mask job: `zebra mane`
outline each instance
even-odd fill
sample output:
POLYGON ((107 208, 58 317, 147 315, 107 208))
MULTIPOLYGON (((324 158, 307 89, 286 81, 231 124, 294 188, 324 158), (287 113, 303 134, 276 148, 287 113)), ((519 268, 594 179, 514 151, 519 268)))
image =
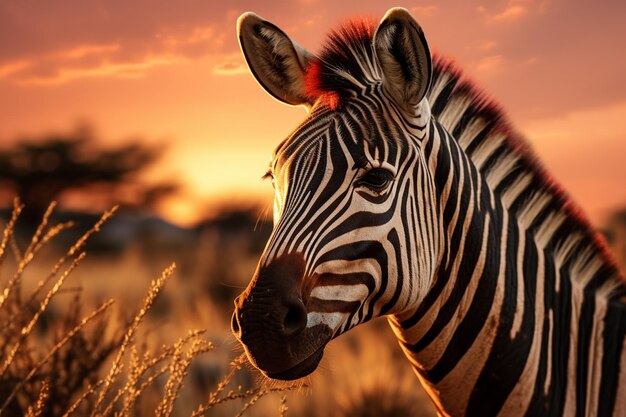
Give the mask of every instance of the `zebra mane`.
MULTIPOLYGON (((464 76, 461 70, 448 59, 434 54, 431 85, 427 96, 433 116, 455 139, 485 177, 490 187, 517 220, 521 228, 533 234, 539 246, 545 249, 552 248, 557 264, 569 268, 571 280, 584 288, 609 296, 618 293, 626 302, 626 282, 609 254, 605 241, 593 228, 578 207, 545 170, 526 141, 513 129, 506 115, 498 105, 464 76)), ((365 86, 382 80, 382 72, 375 60, 372 41, 377 23, 370 18, 353 20, 331 32, 317 59, 311 65, 306 75, 307 94, 311 97, 318 97, 330 107, 336 109, 365 86)))
POLYGON ((602 293, 607 296, 618 292, 626 302, 626 283, 610 254, 604 239, 595 231, 582 211, 544 168, 527 142, 512 127, 503 109, 471 82, 463 77, 462 71, 449 60, 435 55, 433 62, 433 78, 427 95, 433 116, 455 139, 485 177, 493 192, 501 197, 503 205, 515 216, 520 226, 533 234, 541 248, 553 247, 557 264, 567 265, 572 281, 576 281, 584 288, 602 293))
POLYGON ((372 42, 377 22, 369 18, 360 18, 352 20, 329 33, 327 40, 317 58, 311 64, 307 70, 305 84, 307 96, 314 98, 321 98, 324 103, 333 109, 340 107, 348 98, 354 94, 356 88, 380 80, 382 76, 375 62, 372 42))

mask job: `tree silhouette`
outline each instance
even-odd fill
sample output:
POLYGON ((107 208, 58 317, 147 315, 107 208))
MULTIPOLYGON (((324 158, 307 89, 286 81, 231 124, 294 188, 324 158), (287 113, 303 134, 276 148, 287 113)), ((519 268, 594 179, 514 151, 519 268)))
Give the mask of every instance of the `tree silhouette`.
MULTIPOLYGON (((163 197, 177 190, 178 186, 173 182, 148 184, 138 178, 140 173, 155 163, 162 154, 162 148, 146 145, 137 138, 117 147, 103 148, 91 127, 83 125, 69 132, 60 134, 47 134, 37 138, 14 141, 15 146, 0 151, 0 187, 5 197, 19 196, 28 211, 22 214, 27 217, 40 215, 52 200, 57 200, 72 194, 75 200, 80 200, 83 206, 98 210, 118 203, 134 207, 151 207, 163 197)), ((9 201, 3 201, 5 207, 9 201)))

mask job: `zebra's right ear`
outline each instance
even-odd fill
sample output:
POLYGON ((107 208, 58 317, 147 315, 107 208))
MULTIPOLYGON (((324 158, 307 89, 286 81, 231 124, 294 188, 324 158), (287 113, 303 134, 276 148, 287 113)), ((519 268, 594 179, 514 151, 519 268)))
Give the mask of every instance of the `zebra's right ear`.
POLYGON ((306 69, 315 56, 289 38, 282 30, 251 12, 246 12, 238 18, 238 36, 241 49, 251 71, 257 80, 268 93, 280 101, 292 105, 304 105, 308 108, 312 106, 314 99, 305 94, 305 77, 306 69))

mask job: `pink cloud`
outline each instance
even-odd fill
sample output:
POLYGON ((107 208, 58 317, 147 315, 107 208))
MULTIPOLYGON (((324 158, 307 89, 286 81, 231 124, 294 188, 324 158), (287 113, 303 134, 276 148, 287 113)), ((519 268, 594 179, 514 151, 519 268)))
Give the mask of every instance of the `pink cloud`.
POLYGON ((239 53, 235 55, 231 55, 226 57, 220 62, 213 67, 213 73, 217 75, 225 75, 227 76, 232 75, 245 74, 249 72, 248 68, 243 59, 239 53))
POLYGON ((183 30, 156 33, 150 42, 134 43, 79 44, 51 51, 31 58, 12 61, 0 65, 0 78, 22 85, 57 85, 77 79, 103 77, 130 78, 139 78, 152 69, 160 66, 176 64, 208 55, 223 42, 223 35, 217 35, 212 27, 202 26, 183 30))
POLYGON ((526 15, 529 11, 525 7, 519 4, 511 4, 506 9, 499 13, 492 15, 488 15, 488 20, 492 22, 508 22, 512 21, 517 20, 526 15))
POLYGON ((593 106, 554 117, 537 117, 521 129, 552 173, 584 208, 595 223, 600 224, 603 216, 614 208, 623 205, 626 200, 626 189, 623 185, 623 180, 626 176, 626 166, 623 162, 623 156, 626 152, 626 145, 622 140, 626 135, 626 126, 623 122, 623 116, 626 112, 626 100, 619 103, 597 107, 593 106), (581 167, 593 167, 593 169, 581 169, 581 167))
POLYGON ((21 60, 9 61, 4 64, 0 65, 0 80, 8 77, 15 73, 16 73, 33 64, 30 60, 22 59, 21 60))
POLYGON ((161 55, 149 56, 142 60, 130 62, 104 63, 97 65, 84 68, 68 67, 62 67, 51 73, 43 75, 32 75, 21 77, 16 82, 21 85, 31 85, 47 86, 63 84, 73 80, 89 78, 105 77, 126 78, 140 78, 144 76, 146 72, 156 67, 176 64, 182 62, 180 57, 165 54, 167 55, 161 55))
POLYGON ((116 51, 120 49, 119 43, 114 43, 110 44, 104 44, 100 45, 96 44, 89 44, 72 47, 66 50, 57 51, 56 55, 61 58, 66 59, 77 59, 82 58, 86 56, 93 55, 99 55, 116 51))
POLYGON ((494 49, 498 44, 499 43, 493 40, 488 40, 490 41, 486 41, 480 45, 479 49, 484 51, 488 51, 494 49))
POLYGON ((500 53, 495 55, 491 55, 480 59, 476 65, 476 70, 481 73, 493 74, 500 71, 503 67, 505 63, 505 58, 500 53))

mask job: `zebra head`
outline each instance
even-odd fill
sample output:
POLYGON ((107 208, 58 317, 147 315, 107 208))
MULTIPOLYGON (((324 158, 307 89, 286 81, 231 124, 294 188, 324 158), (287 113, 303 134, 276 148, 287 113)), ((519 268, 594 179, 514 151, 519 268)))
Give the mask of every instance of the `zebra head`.
POLYGON ((307 375, 317 367, 327 342, 358 324, 379 316, 400 313, 423 298, 432 278, 438 233, 431 224, 437 219, 431 163, 426 157, 432 127, 430 109, 425 96, 429 88, 432 67, 430 53, 421 28, 405 9, 389 10, 378 26, 356 21, 332 34, 319 58, 294 42, 279 28, 251 13, 242 14, 238 23, 240 45, 252 73, 267 92, 282 102, 307 107, 308 115, 302 124, 275 149, 268 173, 274 187, 274 229, 249 286, 235 301, 232 328, 252 363, 270 378, 289 380, 307 375), (422 224, 412 224, 417 217, 422 224))

